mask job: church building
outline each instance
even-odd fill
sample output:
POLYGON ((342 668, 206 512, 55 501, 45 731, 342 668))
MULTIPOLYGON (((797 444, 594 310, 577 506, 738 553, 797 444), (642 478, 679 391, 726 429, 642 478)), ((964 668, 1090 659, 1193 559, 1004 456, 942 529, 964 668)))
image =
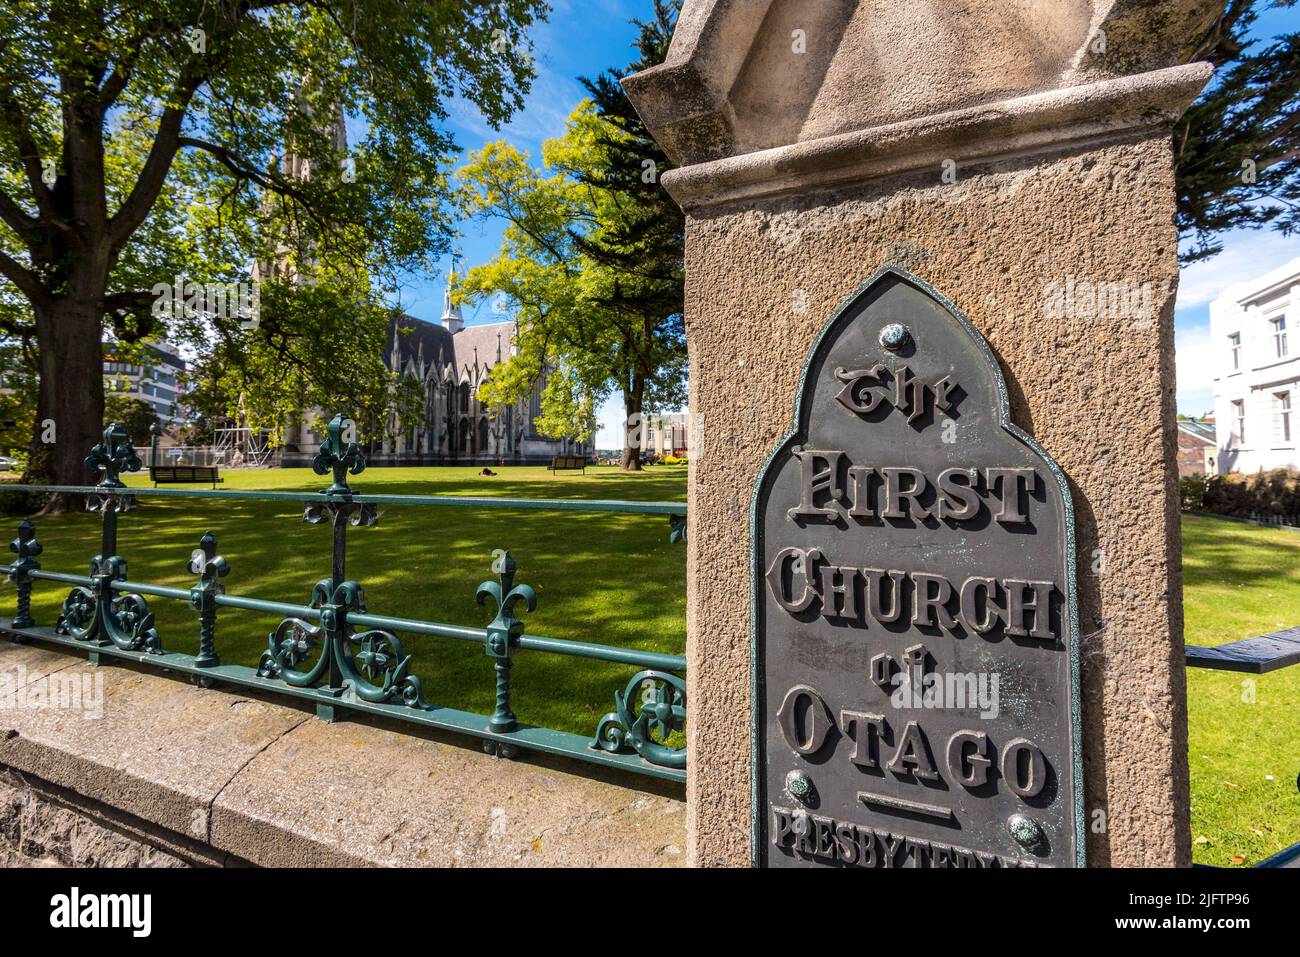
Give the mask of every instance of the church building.
MULTIPOLYGON (((392 411, 386 432, 395 437, 374 442, 366 450, 368 463, 376 466, 549 464, 556 455, 592 455, 591 443, 545 437, 536 431, 544 379, 537 382, 530 397, 496 414, 479 401, 478 390, 496 366, 511 358, 516 325, 513 320, 466 326, 459 306, 451 302, 449 281, 441 323, 435 324, 406 315, 395 315, 389 326, 384 358, 386 367, 420 383, 424 398, 422 413, 416 421, 399 421, 392 411)), ((309 465, 321 442, 306 422, 287 427, 282 461, 285 466, 309 465)))

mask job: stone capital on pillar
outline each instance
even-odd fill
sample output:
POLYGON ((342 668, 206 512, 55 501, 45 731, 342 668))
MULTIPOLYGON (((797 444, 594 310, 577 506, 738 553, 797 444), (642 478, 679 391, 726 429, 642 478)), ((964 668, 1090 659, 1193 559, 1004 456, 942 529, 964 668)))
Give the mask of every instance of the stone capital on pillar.
POLYGON ((691 412, 709 421, 691 456, 688 543, 689 854, 695 864, 746 864, 751 860, 750 498, 765 458, 789 428, 803 360, 829 316, 860 283, 886 265, 902 266, 946 295, 988 341, 1005 374, 1013 419, 1054 457, 1069 481, 1076 519, 1087 857, 1095 865, 1187 865, 1190 859, 1173 351, 1173 305, 1178 276, 1172 126, 1211 77, 1197 53, 1223 6, 1211 0, 976 0, 918 5, 882 0, 686 0, 665 63, 622 80, 640 115, 677 166, 660 180, 686 212, 686 320, 691 370, 691 412), (1054 290, 1086 283, 1140 293, 1135 311, 1102 294, 1048 308, 1054 290))

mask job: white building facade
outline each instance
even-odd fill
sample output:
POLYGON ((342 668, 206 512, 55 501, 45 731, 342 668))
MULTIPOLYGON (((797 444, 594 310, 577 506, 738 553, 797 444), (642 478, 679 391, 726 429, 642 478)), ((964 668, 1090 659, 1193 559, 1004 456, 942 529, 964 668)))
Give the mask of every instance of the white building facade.
POLYGON ((643 426, 640 432, 640 451, 658 456, 688 456, 692 450, 690 431, 690 416, 688 412, 663 414, 649 413, 643 415, 643 426))
POLYGON ((141 400, 152 406, 165 426, 174 427, 182 422, 181 405, 183 394, 181 378, 186 369, 186 363, 175 346, 164 341, 145 345, 149 355, 144 364, 123 361, 115 355, 112 343, 106 343, 103 371, 105 392, 141 400))
POLYGON ((1218 443, 1218 473, 1249 472, 1279 468, 1300 469, 1296 440, 1300 425, 1295 415, 1300 398, 1300 256, 1257 279, 1232 286, 1210 304, 1210 329, 1218 362, 1213 384, 1218 443))

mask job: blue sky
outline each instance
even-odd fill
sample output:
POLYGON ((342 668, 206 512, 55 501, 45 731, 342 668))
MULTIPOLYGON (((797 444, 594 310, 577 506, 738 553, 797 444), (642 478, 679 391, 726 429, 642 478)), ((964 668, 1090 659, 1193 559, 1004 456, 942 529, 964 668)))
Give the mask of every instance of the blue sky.
MULTIPOLYGON (((553 11, 549 20, 532 31, 538 76, 522 110, 500 131, 489 127, 471 102, 454 102, 448 126, 464 150, 476 150, 489 141, 502 137, 538 159, 543 140, 561 133, 565 119, 584 94, 577 77, 595 75, 612 66, 621 69, 635 56, 631 46, 636 30, 630 19, 648 15, 649 0, 551 0, 553 11)), ((1226 286, 1260 275, 1300 255, 1300 237, 1284 238, 1273 231, 1234 232, 1224 237, 1225 251, 1208 261, 1187 267, 1181 276, 1176 313, 1179 412, 1197 415, 1212 408, 1210 379, 1214 353, 1208 336, 1208 305, 1226 286)), ((400 307, 417 318, 434 321, 441 315, 447 262, 442 262, 438 277, 408 276, 400 291, 400 307)), ((468 265, 486 262, 497 253, 502 233, 501 223, 463 223, 460 246, 468 265)), ((596 446, 603 449, 621 446, 622 398, 617 396, 600 409, 596 446)), ((1300 29, 1300 8, 1264 11, 1252 34, 1264 38, 1300 29)), ((487 304, 465 314, 469 324, 499 320, 487 304)))
MULTIPOLYGON (((1175 317, 1178 412, 1195 416, 1212 410, 1212 379, 1217 357, 1209 336, 1209 303, 1229 286, 1259 276, 1300 256, 1300 236, 1284 237, 1272 230, 1238 230, 1222 236, 1224 250, 1212 259, 1186 267, 1181 271, 1175 317)), ((1279 34, 1300 31, 1300 11, 1300 7, 1287 10, 1268 9, 1258 18, 1251 36, 1264 41, 1279 34)))
MULTIPOLYGON (((562 133, 565 119, 586 93, 577 77, 593 77, 610 68, 623 69, 637 54, 631 45, 638 31, 630 20, 647 16, 651 5, 647 0, 551 0, 552 12, 549 20, 532 29, 537 77, 522 109, 500 130, 491 129, 473 104, 464 100, 452 103, 448 127, 463 150, 472 151, 495 139, 507 140, 540 162, 541 142, 562 133)), ((400 305, 409 315, 436 322, 442 313, 446 273, 450 262, 442 261, 438 277, 408 276, 400 289, 400 305)), ((467 266, 490 261, 499 249, 504 224, 497 222, 469 222, 459 225, 463 235, 459 244, 467 266)), ((622 447, 622 401, 620 395, 600 409, 597 448, 622 447)), ((475 310, 465 309, 466 324, 497 321, 504 317, 493 315, 489 303, 475 310)))

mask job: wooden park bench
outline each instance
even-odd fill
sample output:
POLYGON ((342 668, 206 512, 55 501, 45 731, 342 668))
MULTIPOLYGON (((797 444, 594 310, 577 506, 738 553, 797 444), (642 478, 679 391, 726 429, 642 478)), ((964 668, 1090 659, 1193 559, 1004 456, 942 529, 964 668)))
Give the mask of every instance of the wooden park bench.
POLYGON ((1185 646, 1186 666, 1262 674, 1300 663, 1300 627, 1293 627, 1277 632, 1240 640, 1217 646, 1185 646))
MULTIPOLYGON (((1300 663, 1300 627, 1292 627, 1281 631, 1240 640, 1217 646, 1185 646, 1186 666, 1256 674, 1264 674, 1300 663)), ((1300 842, 1256 864, 1260 868, 1300 868, 1300 842)))
POLYGON ((547 469, 557 473, 563 470, 581 470, 585 476, 585 469, 588 463, 585 456, 555 456, 547 469))
POLYGON ((165 465, 150 466, 150 477, 154 485, 167 484, 211 483, 213 489, 217 483, 223 483, 224 479, 219 476, 217 466, 165 465))

